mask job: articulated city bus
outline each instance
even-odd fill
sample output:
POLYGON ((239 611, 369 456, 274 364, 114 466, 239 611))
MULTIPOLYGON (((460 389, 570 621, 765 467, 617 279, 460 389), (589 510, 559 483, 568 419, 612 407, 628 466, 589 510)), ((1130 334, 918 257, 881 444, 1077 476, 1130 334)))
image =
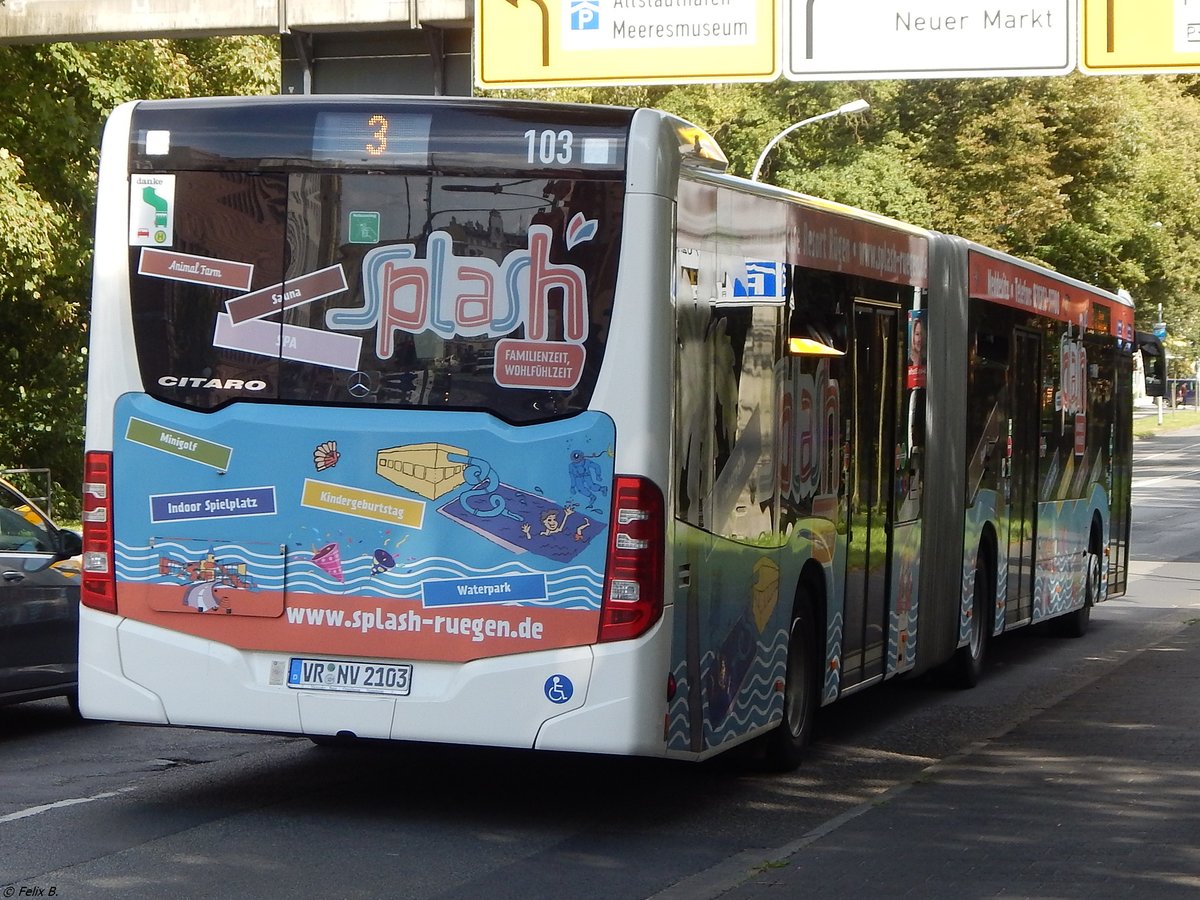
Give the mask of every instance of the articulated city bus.
POLYGON ((702 759, 755 738, 780 767, 798 763, 818 707, 885 678, 943 668, 967 685, 978 679, 989 637, 1050 617, 1081 634, 1093 604, 1124 590, 1129 523, 1133 309, 1128 300, 968 242, 728 175, 720 148, 698 128, 660 111, 444 98, 280 97, 133 102, 114 111, 105 133, 100 167, 87 424, 80 702, 86 716, 126 721, 266 731, 702 759))

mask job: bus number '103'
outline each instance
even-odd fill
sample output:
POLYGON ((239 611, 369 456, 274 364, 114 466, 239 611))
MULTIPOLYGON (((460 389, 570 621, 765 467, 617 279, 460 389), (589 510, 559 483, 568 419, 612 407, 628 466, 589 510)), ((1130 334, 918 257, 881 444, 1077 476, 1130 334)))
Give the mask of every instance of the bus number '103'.
POLYGON ((530 128, 524 135, 527 142, 527 162, 531 164, 538 162, 542 164, 568 164, 572 162, 574 150, 574 133, 568 130, 557 131, 550 129, 539 131, 530 128))

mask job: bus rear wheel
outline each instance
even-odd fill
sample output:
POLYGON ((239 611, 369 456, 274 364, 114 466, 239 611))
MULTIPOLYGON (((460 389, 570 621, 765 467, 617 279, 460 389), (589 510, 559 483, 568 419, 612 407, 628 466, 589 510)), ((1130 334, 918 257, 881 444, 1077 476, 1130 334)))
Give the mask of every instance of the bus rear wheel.
POLYGON ((806 748, 811 743, 816 715, 819 705, 819 684, 816 660, 817 641, 811 612, 806 604, 802 603, 796 607, 789 633, 784 694, 784 716, 778 727, 764 736, 766 759, 769 766, 778 771, 791 771, 801 763, 806 748))
POLYGON ((982 674, 984 661, 990 630, 988 626, 989 613, 991 609, 990 592, 988 588, 989 568, 981 551, 977 557, 975 568, 970 629, 970 637, 967 644, 957 649, 949 664, 947 672, 951 684, 955 687, 966 689, 975 687, 982 674))
POLYGON ((1085 560, 1085 595, 1083 605, 1078 609, 1064 615, 1055 620, 1055 633, 1061 637, 1072 638, 1079 638, 1085 635, 1089 627, 1091 610, 1099 598, 1101 589, 1101 557, 1099 551, 1099 537, 1093 533, 1085 560))

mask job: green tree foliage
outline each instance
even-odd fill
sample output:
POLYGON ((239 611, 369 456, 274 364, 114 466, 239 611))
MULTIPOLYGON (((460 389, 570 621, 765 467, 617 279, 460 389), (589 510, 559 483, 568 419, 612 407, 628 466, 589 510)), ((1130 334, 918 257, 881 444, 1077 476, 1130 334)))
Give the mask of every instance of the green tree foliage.
MULTIPOLYGON (((863 116, 830 118, 794 132, 774 148, 764 164, 763 180, 979 241, 1106 287, 1128 289, 1139 301, 1138 324, 1147 329, 1162 305, 1171 335, 1200 350, 1200 77, 1094 78, 1073 76, 1057 78, 696 85, 520 92, 549 99, 664 108, 709 129, 729 157, 731 171, 747 176, 769 140, 790 124, 863 96, 872 106, 863 116)), ((67 494, 76 494, 81 446, 90 256, 97 148, 104 119, 113 107, 129 98, 276 92, 279 48, 273 37, 200 40, 0 47, 0 334, 0 466, 51 466, 67 494)))
POLYGON ((0 467, 50 467, 63 513, 70 514, 78 498, 81 464, 87 322, 97 154, 103 122, 113 107, 129 99, 228 93, 272 93, 277 91, 278 51, 275 38, 238 38, 188 41, 149 41, 0 47, 0 291, 0 467))

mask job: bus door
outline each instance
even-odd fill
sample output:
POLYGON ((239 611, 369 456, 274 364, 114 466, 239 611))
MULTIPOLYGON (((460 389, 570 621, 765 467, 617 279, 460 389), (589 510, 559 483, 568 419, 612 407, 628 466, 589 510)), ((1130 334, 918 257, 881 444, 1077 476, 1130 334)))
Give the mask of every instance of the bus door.
POLYGON ((1112 418, 1110 425, 1112 435, 1110 497, 1111 516, 1110 521, 1110 555, 1108 577, 1108 597, 1125 594, 1128 574, 1131 491, 1133 372, 1131 355, 1113 352, 1112 418))
POLYGON ((842 688, 880 678, 885 674, 888 628, 890 565, 892 547, 894 454, 897 446, 897 393, 900 382, 899 371, 898 311, 895 307, 860 302, 855 304, 853 322, 853 352, 854 401, 850 424, 849 494, 850 498, 842 688))
POLYGON ((1005 469, 1005 490, 1008 503, 1008 567, 1006 605, 1006 626, 1026 621, 1032 617, 1033 577, 1037 516, 1040 420, 1041 350, 1039 333, 1015 328, 1010 373, 1009 440, 1005 469))

